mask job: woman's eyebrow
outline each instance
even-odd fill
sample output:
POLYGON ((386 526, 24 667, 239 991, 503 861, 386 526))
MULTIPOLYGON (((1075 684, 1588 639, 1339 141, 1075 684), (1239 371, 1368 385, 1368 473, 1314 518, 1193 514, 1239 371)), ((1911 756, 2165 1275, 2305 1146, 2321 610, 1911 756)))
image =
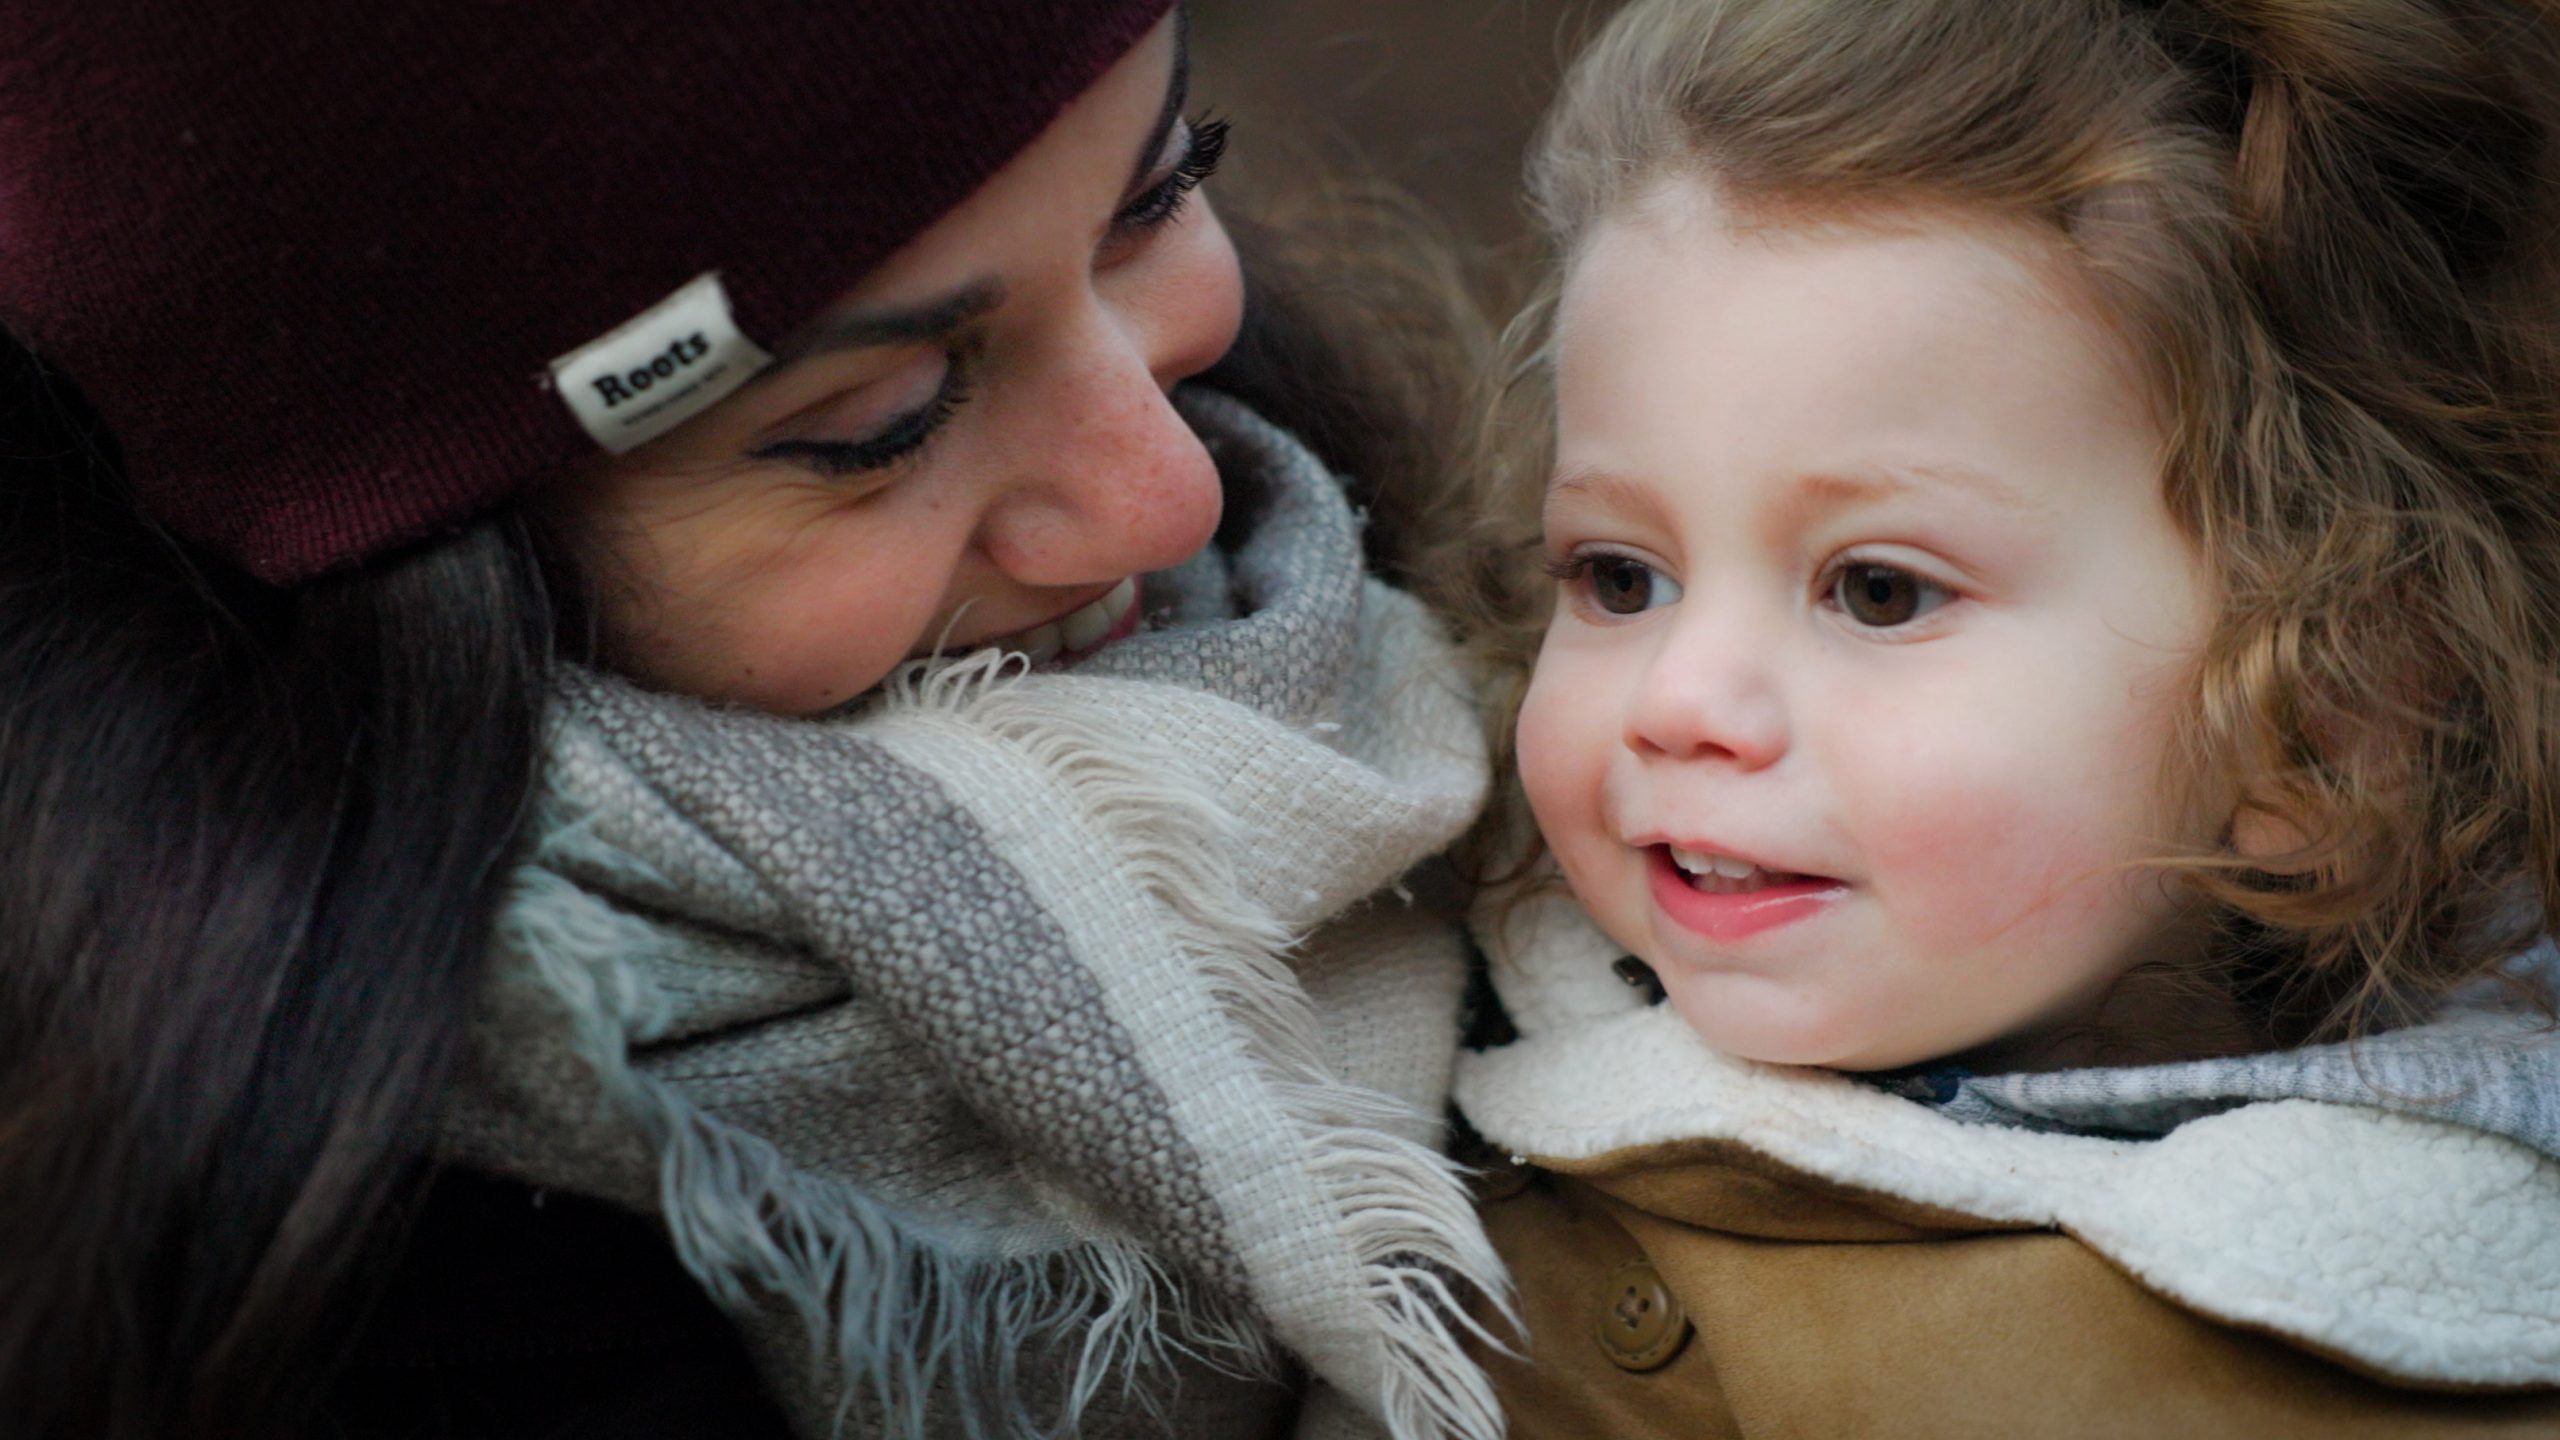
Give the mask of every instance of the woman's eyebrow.
POLYGON ((1003 305, 1006 290, 1000 280, 988 278, 975 281, 954 292, 913 306, 848 312, 820 318, 777 348, 776 365, 764 372, 768 374, 785 364, 817 354, 868 347, 930 343, 945 340, 966 323, 1003 305))
POLYGON ((1163 151, 1164 145, 1187 100, 1190 71, 1188 43, 1188 6, 1176 6, 1174 20, 1174 57, 1164 104, 1158 118, 1140 152, 1124 193, 1134 193, 1142 187, 1152 174, 1163 151))
MULTIPOLYGON (((791 362, 816 354, 869 347, 930 343, 944 340, 966 323, 1001 306, 1006 295, 1001 281, 986 277, 950 294, 915 306, 853 312, 822 318, 777 347, 776 364, 763 372, 768 375, 791 362)), ((1187 100, 1190 71, 1187 10, 1177 8, 1175 15, 1175 52, 1164 103, 1134 166, 1128 191, 1139 189, 1155 169, 1166 141, 1187 100)))

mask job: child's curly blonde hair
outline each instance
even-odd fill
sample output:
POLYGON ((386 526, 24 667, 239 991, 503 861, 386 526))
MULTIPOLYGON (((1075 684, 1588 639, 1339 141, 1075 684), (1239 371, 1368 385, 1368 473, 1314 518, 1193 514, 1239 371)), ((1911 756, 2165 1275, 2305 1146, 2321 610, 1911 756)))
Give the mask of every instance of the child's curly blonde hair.
MULTIPOLYGON (((2170 784, 2231 814, 2219 849, 2158 859, 2225 917, 2215 969, 2283 1044, 2388 1025, 2560 923, 2560 261, 2552 107, 2560 94, 2550 15, 2524 0, 1640 0, 1610 22, 1573 67, 1532 160, 1531 187, 1564 271, 1590 231, 1666 180, 1709 179, 1727 203, 1782 214, 1943 210, 2030 220, 2062 239, 2113 322, 2150 367, 2171 440, 2162 478, 2169 507, 2219 585, 2220 614, 2191 677, 2189 736, 2170 784)), ((1545 465, 1551 288, 1517 327, 1520 361, 1493 412, 1485 464, 1502 492, 1473 536, 1479 638, 1513 704, 1551 601, 1533 539, 1545 465)), ((1516 838, 1523 828, 1516 799, 1491 825, 1516 838)))

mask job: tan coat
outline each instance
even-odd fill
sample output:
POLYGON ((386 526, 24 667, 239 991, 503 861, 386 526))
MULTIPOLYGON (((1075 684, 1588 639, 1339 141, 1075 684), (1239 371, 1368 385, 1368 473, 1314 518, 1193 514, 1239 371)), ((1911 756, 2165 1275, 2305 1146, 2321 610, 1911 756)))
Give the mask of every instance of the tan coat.
POLYGON ((2145 1289, 2086 1245, 2059 1231, 1980 1220, 1813 1178, 1731 1143, 1674 1141, 1497 1179, 1482 1214, 1518 1285, 1529 1359, 1490 1362, 1513 1440, 1776 1440, 1780 1437, 2313 1437, 2560 1436, 2560 1392, 2443 1393, 2382 1381, 2281 1339, 2210 1321, 2145 1289))
POLYGON ((1519 1040, 1460 1060, 1453 1097, 1498 1153, 1524 1157, 1481 1198, 1487 1229, 1517 1282, 1528 1356, 1491 1365, 1514 1440, 2030 1437, 2560 1436, 2560 1161, 2531 1144, 2434 1116, 2306 1099, 2264 1100, 2193 1117, 2150 1140, 1966 1122, 1835 1073, 1751 1064, 1712 1052, 1666 1007, 1648 1007, 1609 976, 1615 950, 1567 901, 1540 901, 1477 928, 1519 1040))

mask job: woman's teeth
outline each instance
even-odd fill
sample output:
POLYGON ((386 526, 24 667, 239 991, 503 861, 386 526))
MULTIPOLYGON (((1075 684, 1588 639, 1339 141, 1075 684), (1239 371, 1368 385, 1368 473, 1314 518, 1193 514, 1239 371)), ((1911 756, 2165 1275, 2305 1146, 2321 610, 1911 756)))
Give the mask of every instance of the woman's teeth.
POLYGON ((1101 598, 1065 616, 1016 635, 988 642, 992 646, 1023 653, 1034 664, 1045 663, 1063 653, 1086 651, 1099 643, 1126 617, 1137 599, 1137 584, 1134 578, 1125 578, 1101 598))
POLYGON ((1710 894, 1729 894, 1746 893, 1804 877, 1781 872, 1765 871, 1753 863, 1731 857, 1687 850, 1677 846, 1666 846, 1672 863, 1682 872, 1694 889, 1710 894))

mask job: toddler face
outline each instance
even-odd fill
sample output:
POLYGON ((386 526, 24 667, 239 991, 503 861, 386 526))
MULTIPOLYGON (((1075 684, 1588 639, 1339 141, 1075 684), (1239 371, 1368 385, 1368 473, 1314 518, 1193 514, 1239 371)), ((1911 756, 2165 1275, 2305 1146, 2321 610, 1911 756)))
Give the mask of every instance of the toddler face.
POLYGON ((1743 223, 1703 185, 1669 186, 1593 235, 1570 275, 1559 323, 1559 460, 1544 512, 1548 558, 1565 580, 1520 721, 1520 763, 1530 802, 1567 879, 1602 929, 1656 969, 1677 1012, 1719 1050, 1772 1062, 1878 1069, 1951 1054, 2081 1018, 2125 970, 2195 946, 2198 928, 2155 876, 2129 863, 2204 839, 2163 786, 2184 674, 2211 621, 2211 583, 2167 511, 2157 475, 2165 438, 2125 347, 2069 297, 2060 242, 1993 222, 1918 215, 1855 224, 1743 223))

